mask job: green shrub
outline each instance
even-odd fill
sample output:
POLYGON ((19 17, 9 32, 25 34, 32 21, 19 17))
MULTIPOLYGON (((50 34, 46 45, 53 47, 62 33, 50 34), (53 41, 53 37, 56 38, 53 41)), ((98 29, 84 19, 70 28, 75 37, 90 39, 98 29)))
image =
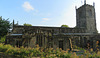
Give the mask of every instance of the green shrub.
POLYGON ((13 48, 11 47, 13 46, 9 45, 0 44, 0 52, 4 52, 5 53, 9 48, 13 48))
POLYGON ((27 48, 21 47, 22 48, 14 47, 10 46, 12 45, 8 45, 0 44, 0 52, 4 53, 6 55, 11 55, 17 57, 25 58, 29 57, 32 58, 30 57, 35 57, 48 58, 56 58, 54 57, 63 58, 73 58, 71 57, 78 58, 96 58, 94 57, 99 58, 100 58, 100 51, 97 53, 92 53, 86 50, 84 50, 84 53, 82 55, 78 56, 77 57, 77 53, 69 52, 68 54, 68 51, 63 51, 63 50, 58 48, 54 50, 52 49, 54 48, 46 48, 46 49, 38 47, 34 48, 29 48, 31 47, 27 48))
POLYGON ((2 38, 1 36, 0 43, 4 43, 6 38, 6 36, 3 36, 2 38))

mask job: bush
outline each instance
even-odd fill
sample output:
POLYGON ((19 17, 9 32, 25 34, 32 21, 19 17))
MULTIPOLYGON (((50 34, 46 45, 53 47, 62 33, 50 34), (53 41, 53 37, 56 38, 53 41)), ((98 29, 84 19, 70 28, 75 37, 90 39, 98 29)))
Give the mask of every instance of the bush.
POLYGON ((4 43, 6 38, 6 36, 3 36, 2 38, 1 36, 0 43, 4 43))
POLYGON ((90 53, 89 51, 85 50, 83 51, 86 51, 82 54, 78 56, 77 54, 72 52, 64 51, 63 50, 58 48, 55 50, 52 48, 48 48, 44 49, 46 48, 41 48, 38 46, 35 48, 29 48, 31 47, 27 48, 21 47, 22 48, 14 47, 10 46, 12 45, 8 45, 0 44, 0 52, 4 53, 6 55, 11 55, 17 57, 25 58, 29 57, 32 58, 30 57, 35 57, 48 58, 57 58, 55 57, 62 58, 74 58, 72 57, 77 58, 96 58, 94 57, 99 58, 100 58, 100 51, 97 53, 90 53))

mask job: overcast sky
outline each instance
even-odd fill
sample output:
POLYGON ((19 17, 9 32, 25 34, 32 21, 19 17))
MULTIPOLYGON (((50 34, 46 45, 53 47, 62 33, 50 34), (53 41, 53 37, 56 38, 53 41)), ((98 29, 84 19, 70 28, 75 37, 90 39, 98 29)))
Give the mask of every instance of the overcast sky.
MULTIPOLYGON (((14 19, 16 23, 18 21, 20 25, 24 25, 22 24, 27 23, 34 25, 32 26, 55 26, 59 27, 63 24, 65 24, 71 27, 77 26, 76 25, 76 15, 75 6, 77 6, 77 8, 84 4, 84 0, 0 0, 0 16, 1 16, 6 19, 9 18, 9 19, 12 23, 13 19, 14 19)), ((97 28, 100 33, 100 18, 99 20, 100 16, 100 0, 87 0, 87 4, 93 5, 93 2, 95 2, 96 15, 97 27, 97 28)))

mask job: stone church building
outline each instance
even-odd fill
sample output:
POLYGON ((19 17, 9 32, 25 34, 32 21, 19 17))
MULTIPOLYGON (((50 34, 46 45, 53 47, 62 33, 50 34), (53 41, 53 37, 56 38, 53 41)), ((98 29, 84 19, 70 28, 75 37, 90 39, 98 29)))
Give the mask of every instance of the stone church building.
POLYGON ((96 46, 96 42, 99 41, 100 43, 100 35, 97 31, 96 26, 96 21, 95 8, 95 4, 91 5, 84 3, 84 5, 80 6, 82 7, 76 8, 76 27, 72 28, 60 27, 53 27, 37 26, 29 26, 15 25, 13 20, 13 27, 12 32, 8 34, 6 38, 6 42, 4 43, 8 44, 12 44, 10 45, 21 47, 19 46, 30 47, 35 47, 36 43, 37 44, 41 47, 46 48, 54 48, 54 49, 58 48, 62 48, 63 50, 70 49, 74 48, 74 46, 82 47, 83 48, 87 48, 88 44, 90 48, 94 48, 95 50, 96 46))

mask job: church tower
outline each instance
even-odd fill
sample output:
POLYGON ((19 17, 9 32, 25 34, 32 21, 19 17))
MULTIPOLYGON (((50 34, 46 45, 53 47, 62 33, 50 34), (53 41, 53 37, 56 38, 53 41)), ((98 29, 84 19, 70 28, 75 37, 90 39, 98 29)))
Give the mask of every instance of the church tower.
POLYGON ((83 5, 77 9, 76 10, 76 27, 79 28, 85 28, 87 33, 97 33, 96 24, 95 10, 95 4, 93 2, 93 6, 91 5, 86 4, 86 0, 84 4, 85 5, 83 5))

